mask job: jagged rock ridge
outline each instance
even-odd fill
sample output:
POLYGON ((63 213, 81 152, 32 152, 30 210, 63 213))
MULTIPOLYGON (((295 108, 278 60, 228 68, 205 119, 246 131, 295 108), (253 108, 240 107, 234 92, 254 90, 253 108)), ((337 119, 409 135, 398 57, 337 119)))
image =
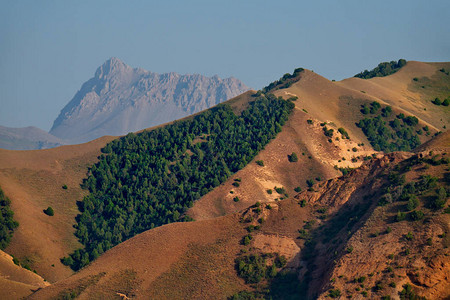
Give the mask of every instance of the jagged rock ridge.
POLYGON ((197 112, 206 109, 249 90, 241 81, 233 77, 222 79, 217 76, 207 77, 198 74, 190 75, 182 75, 175 73, 159 74, 147 71, 140 68, 132 68, 116 58, 111 58, 98 68, 93 78, 84 83, 74 97, 63 109, 51 128, 50 133, 73 143, 83 142, 97 138, 104 135, 120 135, 168 122, 197 112))

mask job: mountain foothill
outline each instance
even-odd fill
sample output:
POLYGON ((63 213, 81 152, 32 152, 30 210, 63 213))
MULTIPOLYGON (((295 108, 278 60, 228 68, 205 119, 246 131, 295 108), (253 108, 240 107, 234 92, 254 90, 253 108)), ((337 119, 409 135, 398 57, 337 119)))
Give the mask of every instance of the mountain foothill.
POLYGON ((92 79, 86 82, 56 119, 50 133, 58 138, 51 143, 79 143, 72 145, 49 145, 50 149, 20 151, 0 149, 1 226, 0 299, 61 299, 350 299, 445 299, 450 297, 450 168, 449 106, 443 104, 450 95, 450 62, 430 63, 400 60, 378 64, 374 69, 340 81, 330 80, 308 69, 295 68, 258 91, 250 90, 237 79, 206 78, 200 75, 156 74, 138 68, 133 69, 114 57, 99 68, 92 79))

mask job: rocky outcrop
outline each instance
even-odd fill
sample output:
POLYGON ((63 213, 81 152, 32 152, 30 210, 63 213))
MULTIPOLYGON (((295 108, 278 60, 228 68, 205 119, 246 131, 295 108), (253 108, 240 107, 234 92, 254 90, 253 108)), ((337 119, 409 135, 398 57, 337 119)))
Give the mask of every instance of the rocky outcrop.
POLYGON ((208 108, 240 94, 250 89, 239 80, 234 78, 221 79, 217 76, 207 77, 198 74, 190 75, 182 75, 175 73, 159 74, 147 71, 140 68, 132 68, 116 58, 111 58, 98 68, 93 78, 84 83, 74 97, 63 109, 51 128, 50 133, 58 137, 74 143, 83 142, 105 135, 121 135, 178 119, 208 108))

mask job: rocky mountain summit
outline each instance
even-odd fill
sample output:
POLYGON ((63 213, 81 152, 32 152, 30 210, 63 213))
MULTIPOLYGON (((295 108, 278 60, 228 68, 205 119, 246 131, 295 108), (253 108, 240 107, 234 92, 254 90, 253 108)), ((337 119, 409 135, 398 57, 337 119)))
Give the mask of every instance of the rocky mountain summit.
POLYGON ((249 90, 241 81, 233 77, 222 79, 217 76, 208 77, 197 74, 191 75, 182 75, 175 73, 158 74, 139 68, 132 68, 116 58, 111 58, 98 68, 93 78, 87 81, 63 109, 51 128, 50 133, 71 143, 79 143, 91 140, 106 135, 121 135, 175 120, 208 108, 249 90))

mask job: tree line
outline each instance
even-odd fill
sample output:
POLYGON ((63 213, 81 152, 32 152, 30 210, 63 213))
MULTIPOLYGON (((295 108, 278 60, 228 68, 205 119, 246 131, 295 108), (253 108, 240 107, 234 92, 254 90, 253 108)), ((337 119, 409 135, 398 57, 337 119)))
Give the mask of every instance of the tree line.
POLYGON ((63 263, 77 270, 83 267, 107 250, 143 231, 172 222, 190 220, 183 214, 192 206, 195 201, 222 183, 233 174, 248 164, 264 146, 280 132, 294 106, 292 102, 277 98, 273 94, 265 95, 260 93, 241 115, 236 115, 228 104, 221 104, 190 119, 179 121, 157 129, 136 134, 132 133, 111 142, 104 147, 97 163, 90 168, 88 176, 83 183, 83 187, 91 192, 79 204, 80 214, 76 217, 75 234, 84 247, 62 259, 63 263))

